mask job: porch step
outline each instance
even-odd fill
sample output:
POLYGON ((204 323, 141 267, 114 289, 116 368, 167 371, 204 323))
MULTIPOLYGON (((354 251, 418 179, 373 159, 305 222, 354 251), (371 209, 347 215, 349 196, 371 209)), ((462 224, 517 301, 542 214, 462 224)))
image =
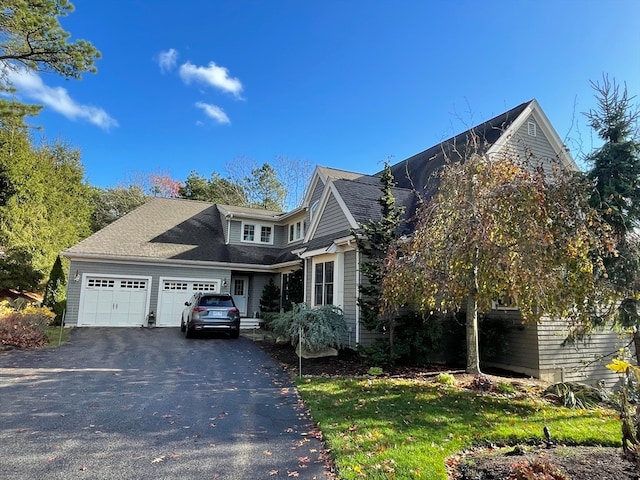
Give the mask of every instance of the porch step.
POLYGON ((240 323, 240 329, 259 329, 260 325, 261 319, 257 318, 241 318, 240 323))

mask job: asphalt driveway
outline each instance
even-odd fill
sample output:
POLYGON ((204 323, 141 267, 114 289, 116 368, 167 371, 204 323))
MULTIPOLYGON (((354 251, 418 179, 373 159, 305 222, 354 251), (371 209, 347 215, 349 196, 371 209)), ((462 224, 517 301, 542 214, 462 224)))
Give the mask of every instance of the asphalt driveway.
POLYGON ((326 478, 322 447, 289 379, 282 369, 247 339, 232 340, 222 337, 209 337, 185 340, 178 329, 98 328, 73 329, 69 342, 58 349, 34 351, 0 351, 0 479, 229 479, 326 478))

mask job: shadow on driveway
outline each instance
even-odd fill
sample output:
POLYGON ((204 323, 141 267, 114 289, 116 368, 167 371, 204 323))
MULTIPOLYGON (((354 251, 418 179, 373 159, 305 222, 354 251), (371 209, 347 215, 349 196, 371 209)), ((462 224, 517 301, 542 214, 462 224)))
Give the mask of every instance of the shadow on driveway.
POLYGON ((222 336, 208 336, 191 340, 184 339, 178 328, 81 328, 72 330, 69 343, 55 349, 34 351, 11 350, 0 353, 0 479, 30 479, 227 479, 328 478, 322 444, 286 373, 247 339, 231 340, 222 336))

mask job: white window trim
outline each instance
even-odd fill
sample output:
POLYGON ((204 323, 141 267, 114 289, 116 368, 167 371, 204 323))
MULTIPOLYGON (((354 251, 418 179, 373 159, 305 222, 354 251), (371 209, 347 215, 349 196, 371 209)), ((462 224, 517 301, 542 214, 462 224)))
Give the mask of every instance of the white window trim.
POLYGON ((322 306, 316 304, 315 293, 315 268, 316 264, 334 261, 333 296, 333 305, 344 309, 344 252, 340 252, 335 254, 322 255, 312 258, 311 267, 311 287, 310 291, 311 297, 311 306, 316 307, 322 306))
POLYGON ((240 241, 244 243, 260 244, 265 245, 273 245, 274 241, 275 230, 274 225, 256 222, 246 222, 242 221, 241 224, 240 237, 240 241), (254 226, 254 240, 244 240, 244 231, 245 225, 250 225, 254 226), (266 227, 270 228, 271 233, 269 242, 261 242, 262 227, 266 227))
POLYGON ((288 223, 287 234, 288 243, 292 243, 297 242, 303 239, 305 234, 305 220, 299 220, 299 221, 289 224, 288 223), (297 231, 297 226, 300 225, 299 235, 296 235, 297 231), (293 237, 291 234, 293 228, 293 237))

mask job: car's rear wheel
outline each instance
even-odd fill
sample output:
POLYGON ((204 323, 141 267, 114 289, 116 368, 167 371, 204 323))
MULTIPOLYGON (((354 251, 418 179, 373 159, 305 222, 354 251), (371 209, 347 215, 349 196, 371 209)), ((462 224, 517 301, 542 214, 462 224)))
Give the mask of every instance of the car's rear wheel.
POLYGON ((185 332, 186 328, 186 326, 183 319, 181 317, 181 322, 180 327, 182 332, 185 332))
POLYGON ((185 338, 192 338, 194 334, 194 333, 193 329, 189 326, 188 322, 185 326, 184 330, 184 334, 185 338))

